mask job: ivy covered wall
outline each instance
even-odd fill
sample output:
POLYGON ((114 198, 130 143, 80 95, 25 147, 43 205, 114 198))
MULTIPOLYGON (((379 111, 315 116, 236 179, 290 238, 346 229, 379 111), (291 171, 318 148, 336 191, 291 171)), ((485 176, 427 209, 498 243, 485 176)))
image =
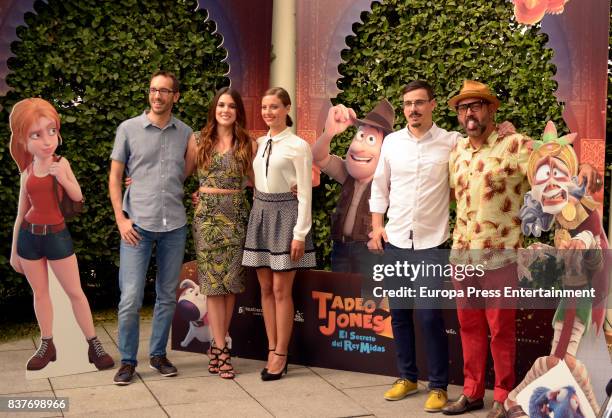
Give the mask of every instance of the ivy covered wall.
MULTIPOLYGON (((212 35, 214 23, 205 21, 205 10, 195 11, 197 0, 124 0, 120 2, 88 0, 49 0, 48 4, 40 1, 35 3, 35 13, 28 13, 25 18, 26 25, 17 29, 19 40, 12 45, 14 56, 8 63, 11 72, 6 81, 13 90, 0 99, 0 136, 5 144, 0 149, 0 275, 0 301, 30 292, 25 277, 15 273, 9 264, 12 230, 17 208, 19 175, 8 149, 10 134, 8 123, 9 111, 16 102, 27 97, 38 96, 53 102, 62 116, 61 133, 65 143, 56 151, 69 159, 86 199, 86 212, 70 223, 69 228, 74 239, 82 278, 91 295, 116 292, 119 238, 108 194, 109 158, 116 128, 121 121, 139 115, 148 105, 148 86, 150 75, 159 68, 174 72, 181 82, 181 97, 174 113, 196 130, 205 123, 208 105, 216 89, 230 82, 222 75, 228 70, 221 62, 226 52, 217 47, 221 42, 220 35, 212 35)), ((190 184, 186 190, 193 190, 196 185, 190 184)), ((188 249, 193 252, 193 245, 189 242, 188 249)))
MULTIPOLYGON (((514 20, 511 2, 480 0, 385 0, 372 6, 372 14, 362 14, 363 24, 354 24, 355 36, 348 38, 349 49, 343 52, 344 63, 338 71, 344 76, 337 84, 344 91, 333 101, 354 108, 359 117, 364 116, 383 96, 392 103, 396 111, 396 130, 405 127, 406 122, 400 106, 402 86, 415 79, 425 79, 433 85, 438 105, 434 112, 434 122, 447 130, 460 130, 455 114, 446 105, 447 100, 458 92, 465 78, 475 79, 486 83, 496 92, 502 103, 497 115, 498 122, 510 120, 520 132, 535 137, 540 137, 547 120, 553 120, 560 131, 566 130, 561 113, 562 109, 553 94, 557 83, 550 79, 556 70, 549 62, 553 52, 545 48, 546 36, 538 34, 538 28, 519 25, 514 20)), ((329 214, 335 206, 340 186, 322 174, 322 185, 315 191, 314 208, 315 236, 319 258, 328 266, 331 247, 329 235, 329 214)), ((332 142, 332 153, 344 156, 354 132, 350 130, 339 139, 332 142)))
MULTIPOLYGON (((18 172, 8 152, 8 113, 15 102, 25 97, 40 96, 54 102, 62 115, 62 133, 65 143, 57 152, 69 158, 87 199, 87 211, 70 225, 83 277, 91 291, 115 290, 119 240, 107 191, 107 173, 115 129, 121 121, 139 114, 147 105, 146 91, 150 74, 159 68, 175 71, 182 83, 182 96, 175 109, 177 116, 197 130, 204 123, 208 104, 216 88, 229 83, 223 76, 227 67, 220 62, 226 52, 218 48, 221 38, 212 34, 214 24, 205 22, 206 11, 195 12, 196 0, 124 0, 120 2, 85 0, 51 0, 36 3, 35 12, 26 16, 26 27, 17 28, 20 41, 13 45, 14 58, 9 61, 11 73, 7 80, 13 90, 0 100, 0 133, 6 144, 0 148, 0 238, 0 300, 30 292, 25 279, 11 270, 8 261, 18 190, 18 172)), ((343 91, 334 101, 354 108, 359 116, 363 116, 384 96, 396 107, 396 129, 406 126, 400 107, 400 92, 403 85, 414 79, 427 79, 434 87, 438 104, 433 118, 439 126, 453 130, 459 129, 456 117, 446 106, 446 100, 458 91, 464 78, 473 78, 488 83, 502 100, 497 121, 510 120, 522 132, 535 137, 540 136, 546 121, 551 118, 561 131, 565 130, 560 107, 553 94, 557 84, 550 79, 556 69, 549 63, 552 51, 545 48, 546 37, 537 33, 538 28, 519 25, 514 21, 510 2, 483 0, 386 0, 373 4, 373 11, 362 16, 363 24, 354 24, 355 35, 347 40, 349 48, 342 53, 345 63, 338 69, 344 77, 337 84, 343 91)), ((329 266, 329 219, 339 193, 339 185, 322 175, 322 185, 314 190, 314 236, 321 268, 329 266)), ((354 129, 332 143, 332 152, 344 156, 354 129)))

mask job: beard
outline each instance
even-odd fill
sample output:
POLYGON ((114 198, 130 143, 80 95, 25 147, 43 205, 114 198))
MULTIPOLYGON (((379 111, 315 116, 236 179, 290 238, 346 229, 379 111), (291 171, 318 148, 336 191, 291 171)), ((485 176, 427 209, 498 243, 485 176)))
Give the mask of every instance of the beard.
MULTIPOLYGON (((417 120, 417 121, 410 122, 410 126, 414 128, 418 128, 422 126, 422 124, 421 120, 417 120)), ((409 118, 414 116, 419 117, 420 117, 423 115, 415 111, 413 111, 413 112, 409 114, 409 118)))
POLYGON ((471 136, 481 136, 485 132, 487 124, 481 122, 473 116, 467 116, 465 121, 462 125, 466 132, 471 136))
POLYGON ((150 109, 154 114, 161 115, 165 114, 168 110, 172 108, 172 101, 162 101, 158 102, 152 101, 150 103, 150 109), (157 108, 153 105, 155 104, 159 106, 158 108, 157 108))

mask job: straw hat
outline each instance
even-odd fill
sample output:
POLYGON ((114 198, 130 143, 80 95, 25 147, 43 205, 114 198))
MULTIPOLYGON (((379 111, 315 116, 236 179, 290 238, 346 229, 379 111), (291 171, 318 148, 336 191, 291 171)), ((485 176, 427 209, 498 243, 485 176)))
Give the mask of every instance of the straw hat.
POLYGON ((469 98, 481 98, 496 106, 496 108, 500 106, 500 102, 487 85, 473 80, 464 80, 462 88, 459 94, 453 97, 448 101, 448 105, 454 110, 460 101, 469 98))

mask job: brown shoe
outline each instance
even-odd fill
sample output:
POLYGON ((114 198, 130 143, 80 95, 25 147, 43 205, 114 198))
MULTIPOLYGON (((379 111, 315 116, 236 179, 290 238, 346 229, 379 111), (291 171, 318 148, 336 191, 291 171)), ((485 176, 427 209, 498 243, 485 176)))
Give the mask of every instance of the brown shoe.
POLYGON ((514 405, 507 410, 506 415, 507 418, 529 418, 529 417, 524 411, 520 405, 514 405))
POLYGON ((462 394, 456 401, 448 403, 442 410, 443 414, 448 415, 457 415, 462 414, 469 411, 481 409, 484 407, 483 399, 470 400, 468 397, 462 394))
POLYGON ((133 377, 135 373, 135 366, 131 364, 126 363, 122 363, 115 375, 113 381, 114 384, 123 386, 128 385, 132 382, 133 377))
POLYGON ((93 337, 92 339, 87 340, 89 345, 88 352, 88 358, 90 363, 93 363, 98 370, 102 370, 114 367, 114 361, 110 355, 106 353, 101 343, 97 337, 93 337))
POLYGON ((489 418, 505 418, 506 416, 506 412, 504 407, 503 404, 497 401, 494 401, 493 404, 492 408, 488 413, 486 417, 489 418))
POLYGON ((161 356, 154 356, 150 357, 150 368, 158 371, 161 375, 165 377, 169 377, 176 376, 178 373, 177 368, 169 361, 165 355, 161 356))
POLYGON ((27 370, 33 371, 42 369, 47 366, 50 361, 56 361, 56 351, 52 337, 47 339, 42 339, 41 337, 41 342, 37 351, 29 360, 27 364, 27 370))

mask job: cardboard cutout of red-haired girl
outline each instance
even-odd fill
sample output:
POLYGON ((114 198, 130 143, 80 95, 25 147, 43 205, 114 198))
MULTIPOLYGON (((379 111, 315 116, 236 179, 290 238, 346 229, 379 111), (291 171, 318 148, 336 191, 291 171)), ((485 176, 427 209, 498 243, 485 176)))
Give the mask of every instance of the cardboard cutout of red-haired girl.
POLYGON ((25 275, 33 291, 35 312, 41 333, 41 341, 37 350, 27 363, 27 371, 42 370, 57 358, 56 348, 53 342, 53 308, 49 291, 49 275, 47 269, 49 265, 69 299, 77 322, 88 342, 88 360, 100 370, 114 366, 114 361, 104 350, 96 335, 89 303, 81 287, 79 271, 71 237, 65 224, 54 185, 55 180, 60 196, 66 193, 74 202, 83 200, 81 189, 66 159, 55 156, 56 147, 61 144, 59 115, 51 103, 39 98, 29 98, 19 102, 13 107, 9 120, 11 131, 10 151, 21 172, 18 211, 14 227, 10 262, 15 271, 25 275))

